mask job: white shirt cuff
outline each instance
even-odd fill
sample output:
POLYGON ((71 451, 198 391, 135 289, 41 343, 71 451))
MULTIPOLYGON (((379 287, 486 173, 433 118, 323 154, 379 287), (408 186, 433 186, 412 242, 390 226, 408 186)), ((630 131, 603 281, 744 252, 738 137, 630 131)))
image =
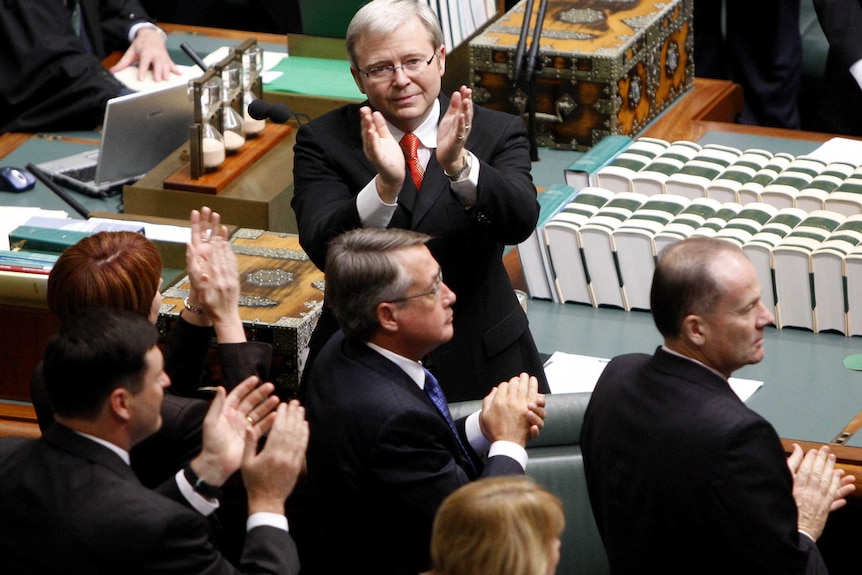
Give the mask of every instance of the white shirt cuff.
POLYGON ((488 458, 498 455, 510 457, 519 463, 522 469, 526 470, 528 460, 528 456, 525 448, 516 443, 508 441, 497 441, 490 443, 486 437, 482 434, 479 422, 479 416, 482 410, 480 410, 468 416, 465 422, 465 432, 470 445, 477 454, 481 455, 487 452, 488 458))
POLYGON ((252 514, 248 517, 246 526, 247 531, 251 531, 253 528, 261 526, 268 526, 280 529, 285 531, 289 531, 287 518, 283 515, 275 513, 261 512, 252 514))
POLYGON ((181 468, 175 476, 176 483, 181 493, 191 506, 201 514, 207 516, 214 512, 219 506, 218 500, 206 498, 194 490, 186 478, 183 470, 181 468))
POLYGON ((490 441, 482 434, 481 428, 479 422, 479 417, 482 411, 480 410, 469 415, 465 422, 465 432, 469 443, 476 454, 481 455, 487 453, 491 445, 490 441))
POLYGON ((862 88, 862 59, 853 64, 850 68, 850 72, 853 77, 856 81, 861 90, 862 88))
POLYGON ((497 455, 501 455, 509 457, 513 459, 519 463, 522 469, 526 470, 528 458, 526 450, 518 444, 510 441, 495 441, 491 446, 488 453, 489 458, 497 455))
POLYGON ((465 209, 474 206, 478 200, 478 182, 480 167, 480 162, 472 153, 468 151, 471 157, 471 168, 465 179, 450 183, 452 191, 458 199, 459 202, 465 209))
POLYGON ((164 30, 154 24, 150 22, 138 22, 130 27, 128 34, 128 40, 130 44, 133 41, 138 31, 144 28, 151 28, 155 29, 161 33, 162 37, 166 40, 167 36, 164 30))
POLYGON ((393 204, 387 204, 381 200, 376 187, 376 176, 360 191, 356 198, 356 204, 358 213, 363 226, 369 228, 384 228, 388 227, 390 221, 397 207, 397 202, 393 204))

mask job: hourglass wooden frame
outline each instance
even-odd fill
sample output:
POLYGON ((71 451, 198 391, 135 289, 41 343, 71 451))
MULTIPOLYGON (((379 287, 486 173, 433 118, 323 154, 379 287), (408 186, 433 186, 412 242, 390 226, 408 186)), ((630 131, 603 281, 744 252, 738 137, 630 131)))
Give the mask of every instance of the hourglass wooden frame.
MULTIPOLYGON (((190 127, 189 134, 190 174, 192 179, 198 179, 205 174, 203 143, 204 123, 211 122, 218 131, 222 131, 223 106, 227 104, 219 97, 217 105, 211 107, 208 114, 204 109, 203 101, 204 87, 207 82, 214 78, 221 78, 223 70, 236 61, 242 67, 243 55, 253 47, 257 47, 257 38, 249 38, 238 46, 231 49, 230 54, 225 58, 212 66, 200 77, 190 81, 189 85, 192 97, 194 110, 193 123, 190 127)), ((246 90, 241 88, 228 104, 241 114, 250 102, 245 102, 246 90)), ((256 74, 251 89, 251 94, 256 98, 263 98, 262 79, 256 74)))

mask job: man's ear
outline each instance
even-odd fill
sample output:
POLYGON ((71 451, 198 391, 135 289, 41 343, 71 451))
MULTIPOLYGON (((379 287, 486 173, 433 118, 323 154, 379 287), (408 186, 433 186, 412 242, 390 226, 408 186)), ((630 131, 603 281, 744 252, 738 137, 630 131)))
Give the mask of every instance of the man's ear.
POLYGON ((702 316, 695 314, 689 314, 683 319, 681 333, 683 337, 694 345, 699 347, 705 343, 708 333, 708 327, 706 322, 702 316))
POLYGON ((351 67, 350 70, 354 80, 358 88, 362 94, 366 94, 363 84, 362 79, 360 75, 361 73, 355 68, 351 67))
POLYGON ((127 388, 119 387, 113 390, 110 395, 107 402, 107 409, 111 412, 112 416, 124 422, 130 421, 131 416, 131 409, 130 405, 133 400, 133 395, 127 388))
POLYGON ((445 65, 446 49, 445 45, 439 46, 438 64, 440 68, 440 72, 441 78, 445 73, 445 65))
POLYGON ((381 329, 387 332, 394 333, 398 331, 398 319, 397 319, 399 307, 396 303, 386 302, 380 302, 375 310, 377 319, 381 329))

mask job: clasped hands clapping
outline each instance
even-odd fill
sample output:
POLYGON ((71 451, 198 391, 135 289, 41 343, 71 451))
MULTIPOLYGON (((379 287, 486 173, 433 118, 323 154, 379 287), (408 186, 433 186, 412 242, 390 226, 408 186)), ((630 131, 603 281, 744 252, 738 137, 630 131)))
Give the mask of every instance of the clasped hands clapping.
POLYGON ((830 451, 828 446, 823 446, 818 449, 811 449, 803 455, 803 450, 799 445, 794 443, 792 452, 787 460, 788 467, 793 478, 793 494, 798 510, 798 529, 816 541, 822 533, 829 513, 846 505, 846 497, 855 490, 855 476, 846 475, 843 469, 835 468, 836 456, 830 451))
MULTIPOLYGON (((403 153, 398 141, 392 135, 382 114, 365 105, 360 110, 362 129, 363 150, 367 158, 377 169, 377 188, 382 200, 391 204, 395 203, 406 176, 406 166, 403 153)), ((438 125, 436 155, 438 161, 446 173, 456 173, 463 167, 466 141, 471 129, 473 111, 472 90, 463 85, 460 90, 453 93, 447 110, 438 125)))

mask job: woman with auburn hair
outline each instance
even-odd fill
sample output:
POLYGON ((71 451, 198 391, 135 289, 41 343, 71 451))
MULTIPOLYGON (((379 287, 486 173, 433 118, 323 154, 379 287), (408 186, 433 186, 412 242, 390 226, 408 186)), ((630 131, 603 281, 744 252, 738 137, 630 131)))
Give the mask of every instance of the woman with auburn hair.
MULTIPOLYGON (((239 279, 236 258, 230 248, 225 227, 221 225, 219 214, 206 207, 191 212, 191 241, 187 244, 186 263, 191 290, 179 317, 168 334, 164 346, 165 369, 172 382, 162 406, 162 427, 158 432, 131 450, 131 465, 142 482, 152 488, 173 475, 200 452, 203 418, 209 406, 197 394, 214 331, 218 343, 224 386, 229 390, 248 376, 257 375, 263 381, 268 376, 272 350, 270 344, 247 341, 238 309, 239 279)), ((161 304, 162 262, 157 246, 141 234, 130 232, 101 232, 85 238, 65 250, 55 264, 48 278, 47 299, 49 310, 62 322, 87 309, 108 308, 129 311, 145 316, 155 325, 161 304)), ((42 432, 54 422, 40 363, 31 380, 31 396, 42 432)))
POLYGON ((504 476, 477 480, 461 487, 446 498, 437 512, 433 526, 431 543, 432 569, 428 575, 551 575, 555 572, 560 556, 560 537, 565 524, 561 500, 525 476, 504 476))
POLYGON ((153 295, 158 292, 161 282, 162 260, 156 245, 140 233, 122 232, 102 232, 83 239, 65 251, 54 266, 49 277, 47 299, 49 310, 62 322, 86 309, 101 307, 129 311, 147 316, 153 324, 157 321, 159 297, 153 295))

